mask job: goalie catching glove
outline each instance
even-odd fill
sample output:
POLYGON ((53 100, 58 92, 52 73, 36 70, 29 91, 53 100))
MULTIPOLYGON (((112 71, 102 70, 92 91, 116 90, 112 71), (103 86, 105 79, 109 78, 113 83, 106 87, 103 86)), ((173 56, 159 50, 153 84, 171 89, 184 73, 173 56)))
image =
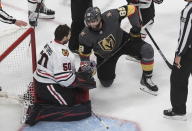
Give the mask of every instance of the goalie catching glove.
POLYGON ((95 61, 83 61, 80 63, 80 67, 78 71, 79 72, 74 73, 76 74, 76 79, 71 86, 84 89, 91 89, 96 88, 96 83, 93 77, 93 76, 96 72, 96 65, 95 61))

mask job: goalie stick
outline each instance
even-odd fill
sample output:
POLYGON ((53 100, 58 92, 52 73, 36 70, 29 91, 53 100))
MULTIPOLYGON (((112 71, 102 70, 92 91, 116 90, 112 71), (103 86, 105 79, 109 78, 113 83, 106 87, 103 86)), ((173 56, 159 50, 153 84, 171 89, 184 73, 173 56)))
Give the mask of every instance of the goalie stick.
POLYGON ((97 115, 92 111, 92 115, 96 117, 101 123, 105 128, 107 131, 109 128, 109 126, 97 115))

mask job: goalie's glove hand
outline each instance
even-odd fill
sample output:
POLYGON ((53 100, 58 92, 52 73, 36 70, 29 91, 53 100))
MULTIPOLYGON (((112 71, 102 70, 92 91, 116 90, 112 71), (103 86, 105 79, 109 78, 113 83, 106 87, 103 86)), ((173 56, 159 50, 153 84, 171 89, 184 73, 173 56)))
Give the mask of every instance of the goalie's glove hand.
POLYGON ((164 1, 162 0, 153 0, 153 2, 155 2, 156 4, 160 4, 164 1))
POLYGON ((140 34, 141 28, 137 27, 132 27, 130 30, 129 36, 130 34, 130 40, 133 41, 141 41, 141 32, 140 34))
POLYGON ((86 90, 96 88, 96 83, 94 79, 90 73, 84 72, 78 71, 80 72, 77 72, 75 73, 76 77, 75 81, 70 85, 71 87, 85 89, 86 90))
POLYGON ((84 72, 88 73, 93 76, 94 74, 95 76, 96 70, 96 62, 94 61, 82 61, 80 62, 80 66, 79 70, 80 72, 84 72))

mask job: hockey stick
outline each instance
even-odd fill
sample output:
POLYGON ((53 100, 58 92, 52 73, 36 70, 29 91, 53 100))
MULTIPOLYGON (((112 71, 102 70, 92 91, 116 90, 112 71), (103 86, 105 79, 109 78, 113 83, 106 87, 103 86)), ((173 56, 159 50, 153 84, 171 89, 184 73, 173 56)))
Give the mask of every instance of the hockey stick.
POLYGON ((147 29, 145 27, 145 30, 152 41, 155 46, 162 57, 163 59, 166 63, 169 68, 172 69, 173 65, 169 63, 169 62, 164 55, 161 50, 158 46, 157 44, 147 29))
POLYGON ((12 100, 10 101, 14 101, 15 104, 15 101, 18 105, 19 104, 22 108, 21 114, 22 113, 20 121, 22 123, 24 123, 27 117, 27 111, 29 106, 34 104, 29 100, 28 100, 21 95, 10 95, 6 92, 0 91, 0 98, 5 98, 2 100, 6 100, 7 98, 8 101, 12 100))
POLYGON ((98 116, 92 111, 92 115, 96 117, 103 125, 106 129, 107 131, 109 128, 109 126, 98 116))

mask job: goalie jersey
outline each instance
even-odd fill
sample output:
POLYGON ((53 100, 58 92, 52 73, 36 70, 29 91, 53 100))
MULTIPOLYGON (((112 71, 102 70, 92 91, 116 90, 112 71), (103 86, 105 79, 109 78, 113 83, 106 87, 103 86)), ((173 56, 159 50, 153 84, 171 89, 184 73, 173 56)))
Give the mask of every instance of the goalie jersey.
POLYGON ((51 41, 51 42, 45 45, 43 49, 40 53, 40 56, 38 62, 36 71, 34 73, 34 77, 38 82, 45 83, 54 84, 58 84, 62 86, 67 87, 73 83, 75 79, 75 65, 73 64, 74 56, 72 52, 71 53, 67 46, 59 43, 55 41, 51 41))

